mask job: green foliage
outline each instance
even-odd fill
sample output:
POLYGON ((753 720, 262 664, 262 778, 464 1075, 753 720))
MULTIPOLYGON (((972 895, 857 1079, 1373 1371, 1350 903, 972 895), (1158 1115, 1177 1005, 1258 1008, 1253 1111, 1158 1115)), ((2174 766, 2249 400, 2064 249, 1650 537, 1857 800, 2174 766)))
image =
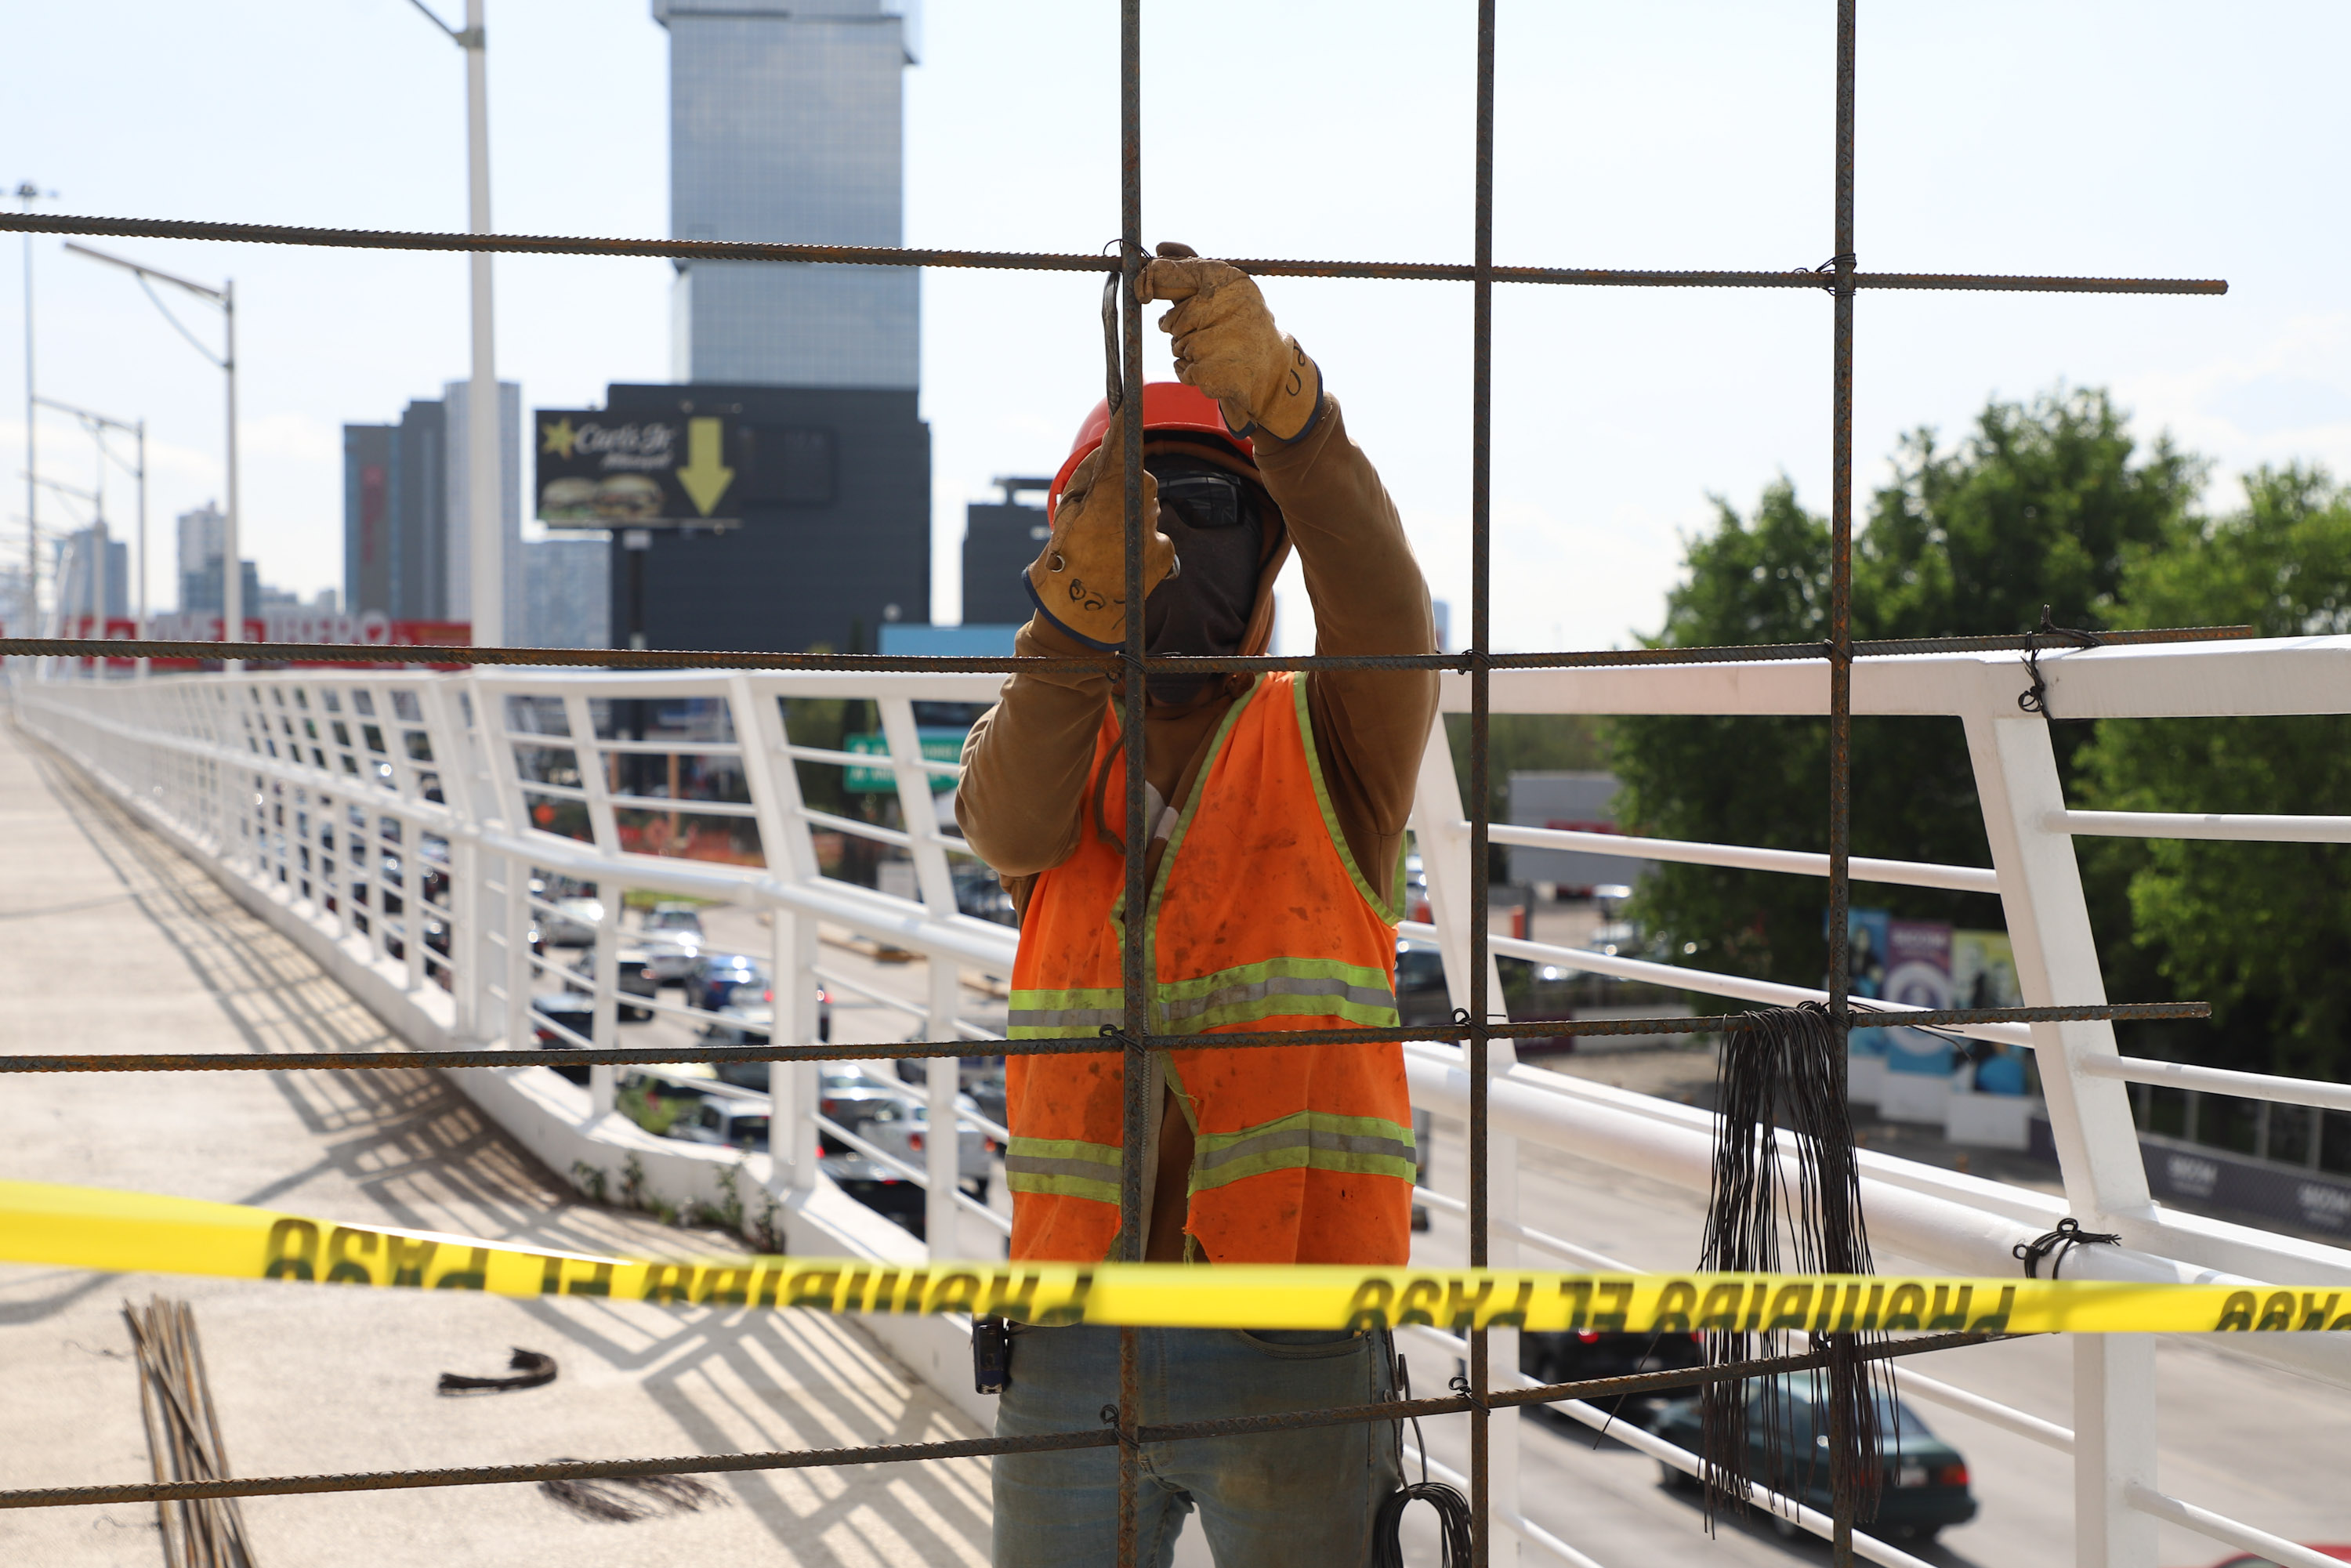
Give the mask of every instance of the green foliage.
MULTIPOLYGON (((2161 841, 2082 841, 2086 870, 2105 907, 2125 906, 2128 921, 2110 919, 2104 932, 2112 990, 2134 997, 2188 996, 2215 1002, 2216 1026, 2161 1030, 2164 1050, 2297 1075, 2340 1079, 2351 1063, 2343 1040, 2351 1012, 2351 846, 2161 841)), ((2174 528, 2165 548, 2135 553, 2115 621, 2125 627, 2251 622, 2265 637, 2351 632, 2351 491, 2318 470, 2293 467, 2248 478, 2246 508, 2211 524, 2174 528)), ((2082 756, 2075 798, 2095 809, 2260 813, 2341 813, 2351 800, 2351 716, 2105 721, 2082 756)))
MULTIPOLYGON (((1928 430, 1905 438, 1892 482, 1876 494, 1855 555, 1854 633, 1858 638, 2020 632, 2037 623, 2044 602, 2061 625, 2105 624, 2129 562, 2180 530, 2204 468, 2159 440, 2143 458, 2104 392, 2059 391, 2028 405, 1991 403, 1964 444, 1946 450, 1928 430)), ((1609 727, 1621 790, 1618 818, 1630 831, 1667 837, 1819 851, 1826 848, 1826 725, 1818 719, 1652 716, 1618 719, 1609 727)), ((1829 634, 1829 523, 1803 508, 1783 477, 1746 518, 1719 497, 1714 531, 1688 542, 1685 581, 1671 593, 1658 646, 1818 642, 1829 634)), ((1852 813, 1855 854, 1980 865, 1989 860, 1961 726, 1948 718, 1865 718, 1855 723, 1852 813)), ((1824 960, 1824 888, 1813 879, 1669 864, 1646 881, 1634 913, 1673 949, 1695 942, 1699 965, 1792 983, 1817 984, 1824 960)), ((1856 898, 1917 917, 1998 926, 2000 908, 1990 897, 1863 884, 1856 898)), ((2083 736, 2059 726, 2061 766, 2083 736)))

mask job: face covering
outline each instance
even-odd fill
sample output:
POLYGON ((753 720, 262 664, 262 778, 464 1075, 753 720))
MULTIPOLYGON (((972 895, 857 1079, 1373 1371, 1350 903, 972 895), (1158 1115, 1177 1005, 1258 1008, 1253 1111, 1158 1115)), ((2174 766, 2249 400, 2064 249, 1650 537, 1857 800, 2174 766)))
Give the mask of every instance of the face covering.
MULTIPOLYGON (((1158 528, 1173 541, 1181 570, 1161 582, 1145 603, 1145 650, 1152 654, 1238 655, 1256 604, 1266 524, 1256 487, 1229 470, 1198 459, 1174 455, 1147 457, 1145 466, 1158 483, 1158 528)), ((1146 685, 1151 698, 1172 706, 1190 702, 1221 677, 1214 673, 1149 675, 1146 685)))

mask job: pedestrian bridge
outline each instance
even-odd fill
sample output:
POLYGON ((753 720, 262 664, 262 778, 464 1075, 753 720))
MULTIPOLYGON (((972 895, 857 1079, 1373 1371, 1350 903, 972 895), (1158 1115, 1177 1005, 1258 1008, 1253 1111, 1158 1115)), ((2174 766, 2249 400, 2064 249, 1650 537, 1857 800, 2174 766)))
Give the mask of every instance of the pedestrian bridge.
MULTIPOLYGON (((574 1082, 533 1059, 535 1045, 686 1044, 713 1019, 688 999, 622 988, 630 908, 689 898, 770 967, 778 1038, 813 1043, 827 1011, 839 1045, 964 1038, 982 1055, 1001 1028, 988 977, 1008 975, 1013 933, 958 904, 975 864, 936 803, 956 768, 921 751, 925 706, 991 701, 995 675, 387 669, 145 675, 19 663, 0 777, 10 848, 0 892, 8 1037, 44 1054, 413 1049, 423 1061, 400 1071, 167 1072, 20 1077, 6 1113, 10 1175, 241 1201, 386 1224, 609 1250, 692 1250, 646 1210, 719 1216, 799 1251, 918 1262, 925 1244, 842 1194, 819 1164, 823 1119, 814 1062, 776 1069, 770 1153, 653 1137, 621 1112, 612 1066, 574 1082), (562 920, 590 925, 583 960, 532 940, 562 920), (447 1050, 512 1051, 511 1064, 432 1068, 447 1050), (842 705, 870 710, 872 751, 848 749, 842 705), (842 802, 876 794, 894 806, 876 821, 842 802)), ((463 1301, 172 1281, 199 1303, 241 1475, 838 1446, 972 1434, 991 1415, 968 1381, 967 1325, 948 1318, 845 1320, 613 1303, 463 1301), (434 1402, 423 1380, 443 1370, 493 1372, 510 1343, 557 1354, 559 1398, 434 1402)), ((1985 1346, 1905 1364, 1900 1387, 1969 1448, 1985 1516, 1932 1546, 1859 1542, 1880 1563, 2192 1563, 2233 1546, 2315 1564, 2293 1541, 2351 1538, 2335 1505, 2351 1346, 2316 1336, 2086 1336, 1985 1346)), ((2351 1286, 2351 1253, 2314 1228, 2265 1229, 2155 1201, 2131 1113, 2130 1085, 2151 1083, 2351 1115, 2346 1087, 2135 1061, 2095 1021, 1963 1028, 2035 1056, 2057 1165, 2006 1181, 1866 1150, 1863 1199, 1881 1264, 1987 1276, 2017 1272, 2013 1250, 2069 1216, 2123 1242, 2074 1253, 2068 1276, 2351 1286)), ((1964 722, 1994 863, 1980 868, 1855 860, 1855 880, 1998 894, 2027 1006, 2105 1001, 2072 842, 2085 834, 2346 841, 2351 819, 2077 812, 2062 799, 2044 721, 2018 712, 2019 658, 2007 653, 1860 659, 1855 713, 1951 715, 1964 722)), ((1494 1043, 1491 1257, 1496 1266, 1687 1267, 1709 1179, 1710 1115, 1676 1100, 1514 1061, 1494 1043)), ((653 1562, 745 1542, 810 1563, 987 1561, 985 1460, 738 1475, 733 1509, 627 1529, 653 1562)), ((1769 1531, 1727 1529, 1708 1545, 1697 1515, 1653 1479, 1689 1457, 1618 1422, 1588 1462, 1553 1424, 1498 1415, 1491 1477, 1499 1551, 1573 1564, 1679 1560, 1784 1561, 1769 1531)), ((24 1401, 0 1433, 10 1487, 75 1484, 136 1474, 135 1387, 120 1360, 111 1279, 0 1270, 0 1332, 24 1401)), ((2334 712, 2351 706, 2351 638, 2092 649, 2043 657, 2051 708, 2072 718, 2334 712)), ((1502 671, 1490 677, 1495 712, 1822 714, 1824 663, 1502 671)), ((396 1530, 469 1562, 489 1539, 605 1540, 515 1486, 266 1500, 289 1559, 330 1561, 330 1542, 396 1530)), ((1441 728, 1426 754, 1414 829, 1427 876, 1426 920, 1454 997, 1468 995, 1468 831, 1441 728)), ((1437 1120, 1428 1260, 1463 1258, 1462 1052, 1434 1042, 1406 1048, 1416 1102, 1437 1120)), ((1002 1247, 1006 1207, 957 1191, 956 1140, 933 1137, 919 1156, 866 1152, 925 1191, 925 1231, 965 1257, 1002 1247)), ((1494 952, 1741 1002, 1786 1005, 1821 993, 1537 940, 1496 936, 1494 952)), ((1826 876, 1825 855, 1496 826, 1496 841, 1826 876)), ((10 1513, 40 1561, 78 1562, 94 1527, 152 1528, 136 1509, 10 1513)), ((956 1105, 956 1063, 940 1058, 908 1098, 1001 1140, 1003 1128, 956 1105)), ((1416 1386, 1442 1387, 1459 1342, 1416 1329, 1416 1386)), ((1426 1423, 1435 1473, 1465 1451, 1443 1421, 1426 1423)), ((1571 1404, 1565 1420, 1609 1427, 1604 1412, 1571 1404)))

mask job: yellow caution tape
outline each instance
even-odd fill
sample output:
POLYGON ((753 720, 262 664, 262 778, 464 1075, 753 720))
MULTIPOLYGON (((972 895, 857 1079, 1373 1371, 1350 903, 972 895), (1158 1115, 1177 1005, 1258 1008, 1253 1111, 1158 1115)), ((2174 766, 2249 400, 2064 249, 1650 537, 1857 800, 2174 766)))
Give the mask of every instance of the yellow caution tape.
POLYGON ((2297 1290, 2185 1284, 1934 1277, 1574 1273, 1538 1270, 937 1261, 908 1266, 868 1260, 770 1257, 653 1260, 549 1250, 407 1229, 343 1225, 254 1207, 68 1186, 0 1181, 0 1262, 382 1287, 474 1291, 517 1297, 578 1295, 719 1307, 805 1308, 841 1313, 996 1313, 1029 1322, 1276 1329, 1402 1326, 1512 1327, 1656 1333, 1693 1330, 2034 1333, 2351 1331, 2351 1289, 2297 1290))

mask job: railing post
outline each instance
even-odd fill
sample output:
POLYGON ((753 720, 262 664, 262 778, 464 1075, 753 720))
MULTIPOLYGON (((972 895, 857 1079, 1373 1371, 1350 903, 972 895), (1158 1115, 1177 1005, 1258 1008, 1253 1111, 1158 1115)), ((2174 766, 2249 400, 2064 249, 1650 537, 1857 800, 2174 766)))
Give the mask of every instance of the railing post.
POLYGON ((524 856, 509 855, 503 858, 504 911, 507 938, 505 980, 507 994, 505 1012, 506 1044, 508 1050, 535 1049, 535 1030, 529 1019, 529 998, 536 979, 528 937, 534 912, 529 908, 528 898, 529 866, 524 856))
MULTIPOLYGON (((959 1209, 954 1199, 959 1186, 960 1126, 956 1104, 960 1086, 958 1057, 931 1057, 925 1063, 927 1124, 924 1158, 928 1184, 925 1197, 925 1243, 933 1259, 959 1257, 959 1209)), ((928 1035, 933 1041, 957 1039, 960 967, 955 958, 935 953, 928 959, 928 1035)))
MULTIPOLYGON (((778 997, 771 1022, 771 1039, 789 1044, 814 1043, 819 1036, 819 988, 814 973, 818 942, 816 919, 778 905, 774 912, 774 974, 778 997)), ((782 1152, 777 1173, 779 1181, 786 1178, 783 1164, 788 1163, 789 1189, 805 1192, 816 1187, 821 1144, 813 1120, 820 1105, 818 1062, 778 1063, 771 1067, 771 1156, 782 1152)))
POLYGON ((2134 1483, 2155 1489, 2158 1478, 2154 1340, 2152 1335, 2082 1333, 2071 1336, 2074 1368, 2075 1568, 2153 1568, 2158 1561, 2158 1521, 2131 1505, 2127 1493, 2134 1483))
MULTIPOLYGON (((2099 1005, 2107 1000, 2072 839, 2048 826, 2065 806, 2044 719, 1990 716, 1978 712, 1965 716, 1966 733, 2023 1001, 2029 1006, 2099 1005)), ((2032 1025, 2037 1063, 2069 1202, 2081 1218, 2143 1216, 2150 1210, 2149 1192, 2125 1083, 2080 1074, 2075 1064, 2085 1057, 2118 1055, 2111 1023, 2102 1021, 2032 1025)))
MULTIPOLYGON (((2045 718, 1997 716, 1979 710, 1963 718, 2023 1001, 2030 1006, 2098 1004, 2106 998, 2071 836, 2050 829, 2065 806, 2045 718)), ((2075 1568, 2154 1568, 2157 1544, 2155 1521, 2129 1506, 2127 1488, 2156 1481, 2157 1406, 2152 1341, 2145 1335, 2074 1335, 2075 1568)), ((2118 1055, 2110 1022, 2032 1025, 2037 1062, 2069 1206, 2093 1229, 2116 1218, 2145 1217, 2153 1209, 2126 1084, 2080 1073, 2084 1058, 2118 1055)))

